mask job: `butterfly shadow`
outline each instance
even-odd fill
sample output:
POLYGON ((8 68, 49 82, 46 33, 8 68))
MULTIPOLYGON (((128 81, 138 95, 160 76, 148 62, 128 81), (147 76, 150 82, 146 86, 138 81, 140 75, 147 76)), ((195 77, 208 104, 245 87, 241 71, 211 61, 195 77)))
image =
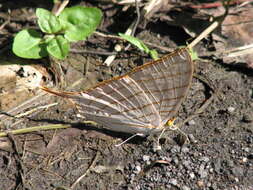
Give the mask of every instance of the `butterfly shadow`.
MULTIPOLYGON (((55 119, 33 119, 29 118, 30 121, 42 123, 56 124, 69 125, 70 125, 70 128, 64 130, 68 130, 65 132, 63 132, 65 136, 69 132, 71 137, 72 136, 77 136, 81 134, 88 138, 97 138, 107 140, 111 138, 114 139, 120 139, 121 142, 133 136, 133 134, 131 134, 120 132, 116 132, 102 127, 102 125, 98 124, 95 125, 93 122, 67 122, 55 119), (77 130, 80 132, 74 133, 77 135, 73 135, 73 131, 77 131, 77 130)), ((148 137, 136 135, 135 137, 130 139, 131 140, 127 140, 127 143, 132 144, 142 144, 147 138, 148 137)))

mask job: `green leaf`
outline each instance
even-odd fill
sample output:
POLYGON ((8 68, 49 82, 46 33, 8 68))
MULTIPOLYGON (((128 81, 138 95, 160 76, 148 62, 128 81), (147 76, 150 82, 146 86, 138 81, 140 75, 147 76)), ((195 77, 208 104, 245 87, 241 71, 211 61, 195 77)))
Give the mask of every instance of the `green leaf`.
POLYGON ((67 55, 69 51, 70 45, 69 46, 69 41, 65 39, 62 35, 57 35, 59 36, 56 36, 50 40, 48 42, 47 49, 48 53, 55 57, 59 59, 64 59, 67 55))
POLYGON ((62 28, 61 24, 58 18, 50 12, 48 10, 40 8, 37 8, 36 11, 36 15, 38 18, 38 24, 40 28, 43 32, 51 34, 54 33, 59 32, 62 28))
POLYGON ((134 45, 142 51, 143 51, 148 54, 149 54, 150 50, 142 41, 137 38, 136 38, 132 36, 121 33, 119 33, 119 37, 120 36, 127 41, 134 45))
POLYGON ((119 36, 120 36, 127 41, 134 45, 142 51, 143 51, 151 56, 152 59, 157 60, 158 58, 158 54, 156 50, 151 50, 140 40, 139 39, 132 36, 120 33, 119 32, 119 36))
POLYGON ((13 44, 12 51, 18 56, 24 58, 38 59, 44 57, 48 55, 46 49, 46 44, 43 43, 43 38, 42 40, 41 34, 34 30, 30 29, 26 29, 21 31, 15 36, 13 44))
POLYGON ((191 57, 192 60, 194 61, 199 59, 197 52, 195 51, 191 48, 189 48, 189 53, 191 57))
POLYGON ((159 59, 158 56, 158 54, 156 50, 150 50, 150 52, 149 53, 152 59, 155 60, 159 59))
POLYGON ((94 32, 101 20, 102 16, 102 12, 97 8, 92 8, 80 6, 75 6, 73 7, 64 9, 60 15, 59 14, 59 18, 61 22, 64 27, 65 33, 65 38, 71 41, 85 40, 88 36, 94 32))
POLYGON ((148 54, 150 50, 142 41, 135 37, 121 33, 119 33, 119 37, 120 36, 127 41, 134 45, 142 51, 143 51, 148 54))

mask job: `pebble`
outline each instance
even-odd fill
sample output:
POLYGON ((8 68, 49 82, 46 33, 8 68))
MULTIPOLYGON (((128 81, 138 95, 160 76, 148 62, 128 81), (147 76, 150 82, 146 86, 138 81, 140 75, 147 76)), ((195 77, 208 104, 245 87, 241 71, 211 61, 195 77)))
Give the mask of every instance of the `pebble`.
POLYGON ((194 171, 193 173, 192 171, 189 175, 191 179, 194 179, 195 177, 194 171))
POLYGON ((189 152, 189 148, 185 146, 184 145, 181 149, 181 152, 185 153, 189 152))
POLYGON ((152 147, 152 151, 156 153, 157 152, 162 150, 162 148, 159 144, 158 146, 157 143, 154 143, 152 147))
POLYGON ((250 148, 246 147, 245 148, 241 148, 246 152, 250 152, 250 148))
POLYGON ((200 180, 196 182, 198 183, 197 184, 199 188, 203 188, 204 186, 204 182, 200 180))
POLYGON ((178 165, 179 161, 177 157, 173 158, 172 161, 176 164, 174 165, 178 165))
POLYGON ((227 160, 227 165, 232 168, 233 166, 234 168, 234 162, 231 160, 227 160))
POLYGON ((194 134, 190 134, 188 135, 190 142, 195 143, 197 143, 197 141, 193 135, 194 134))
POLYGON ((242 160, 243 163, 245 163, 249 160, 245 157, 243 157, 242 160))
POLYGON ((169 180, 169 183, 175 186, 178 184, 176 179, 173 178, 169 180))
POLYGON ((252 144, 253 142, 253 135, 250 135, 246 137, 246 141, 248 144, 252 144))
POLYGON ((182 190, 192 190, 187 186, 183 185, 182 188, 182 190))
POLYGON ((253 117, 252 113, 245 113, 243 116, 243 120, 245 123, 249 123, 253 122, 253 117))
POLYGON ((202 164, 201 163, 198 173, 201 179, 202 178, 206 178, 208 174, 208 173, 204 168, 206 167, 202 164))
POLYGON ((190 126, 193 125, 197 124, 196 123, 194 120, 190 120, 188 123, 190 126))
POLYGON ((150 160, 150 156, 146 155, 143 155, 143 161, 146 162, 150 160))
POLYGON ((185 168, 190 169, 190 166, 191 162, 187 160, 186 160, 182 162, 182 164, 185 168))
POLYGON ((200 161, 207 162, 209 161, 209 158, 207 157, 203 157, 199 159, 200 161))
POLYGON ((235 110, 235 108, 231 106, 227 108, 228 113, 233 113, 235 110))
POLYGON ((134 173, 138 173, 137 174, 141 171, 141 168, 138 164, 135 168, 134 173))
POLYGON ((175 146, 172 147, 171 152, 172 153, 176 153, 180 152, 180 146, 175 145, 175 146))
POLYGON ((207 187, 211 187, 212 185, 209 181, 207 184, 207 187))

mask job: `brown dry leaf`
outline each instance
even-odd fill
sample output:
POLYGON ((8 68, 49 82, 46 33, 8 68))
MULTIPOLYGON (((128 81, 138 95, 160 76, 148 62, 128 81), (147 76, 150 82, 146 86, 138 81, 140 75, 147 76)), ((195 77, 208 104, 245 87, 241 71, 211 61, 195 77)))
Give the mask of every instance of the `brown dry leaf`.
MULTIPOLYGON (((246 7, 236 8, 231 9, 230 14, 231 15, 227 16, 222 25, 222 32, 227 38, 226 50, 227 49, 234 49, 234 48, 243 46, 248 45, 253 43, 253 18, 252 5, 248 4, 246 7)), ((252 68, 253 68, 253 54, 246 54, 248 55, 244 55, 236 57, 230 58, 226 58, 225 62, 242 62, 242 61, 246 63, 247 67, 252 68)))

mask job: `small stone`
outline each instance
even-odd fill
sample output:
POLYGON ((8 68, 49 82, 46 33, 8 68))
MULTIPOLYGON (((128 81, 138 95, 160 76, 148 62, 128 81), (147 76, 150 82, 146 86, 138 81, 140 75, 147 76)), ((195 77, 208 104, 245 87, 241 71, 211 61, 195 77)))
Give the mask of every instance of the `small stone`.
POLYGON ((249 123, 253 122, 253 114, 251 113, 246 113, 243 115, 243 119, 242 119, 245 123, 249 123))
POLYGON ((173 178, 169 180, 169 183, 175 186, 178 184, 176 179, 173 178))
POLYGON ((138 164, 135 168, 135 169, 134 173, 138 173, 137 174, 141 171, 141 168, 138 164))
POLYGON ((242 160, 243 163, 245 163, 249 160, 245 157, 243 157, 242 160))
POLYGON ((208 176, 208 172, 205 170, 203 170, 200 174, 200 178, 206 178, 208 176))
POLYGON ((203 157, 199 159, 201 160, 199 161, 208 162, 209 160, 209 158, 207 157, 203 157))
POLYGON ((192 171, 189 175, 191 179, 194 179, 195 177, 195 175, 192 171))
POLYGON ((175 146, 172 147, 171 151, 172 153, 176 153, 180 152, 180 146, 175 145, 175 146))
POLYGON ((233 166, 234 168, 234 162, 231 160, 227 160, 227 165, 232 168, 233 166))
POLYGON ((187 186, 183 185, 182 188, 182 190, 192 190, 187 186))
POLYGON ((182 163, 182 164, 185 168, 190 169, 190 166, 191 162, 187 160, 184 160, 182 163))
POLYGON ((253 142, 253 135, 248 135, 245 140, 247 142, 245 143, 252 144, 253 142))
POLYGON ((179 161, 177 157, 173 158, 172 161, 176 164, 174 165, 178 165, 179 161))
POLYGON ((194 120, 190 120, 188 123, 190 126, 193 125, 197 124, 196 123, 194 120))
POLYGON ((202 178, 206 178, 208 174, 208 172, 204 169, 204 165, 202 164, 201 163, 198 173, 201 179, 202 178))
POLYGON ((80 114, 76 114, 77 117, 80 118, 86 118, 80 114))
POLYGON ((143 155, 143 161, 146 162, 150 160, 150 156, 146 155, 143 155))
POLYGON ((189 148, 185 146, 184 145, 181 149, 181 152, 185 153, 189 152, 189 148))
POLYGON ((190 142, 195 143, 197 143, 197 141, 193 135, 194 134, 190 134, 188 135, 190 142))
POLYGON ((197 185, 199 188, 203 188, 204 186, 204 182, 200 180, 198 182, 197 180, 197 185))
POLYGON ((244 151, 248 153, 249 151, 250 153, 250 148, 246 147, 242 149, 244 150, 244 151))
POLYGON ((231 106, 227 108, 228 113, 233 113, 235 110, 235 108, 231 106))
POLYGON ((154 143, 153 146, 152 150, 154 151, 152 152, 156 152, 154 153, 161 151, 162 149, 162 147, 156 143, 154 143))

